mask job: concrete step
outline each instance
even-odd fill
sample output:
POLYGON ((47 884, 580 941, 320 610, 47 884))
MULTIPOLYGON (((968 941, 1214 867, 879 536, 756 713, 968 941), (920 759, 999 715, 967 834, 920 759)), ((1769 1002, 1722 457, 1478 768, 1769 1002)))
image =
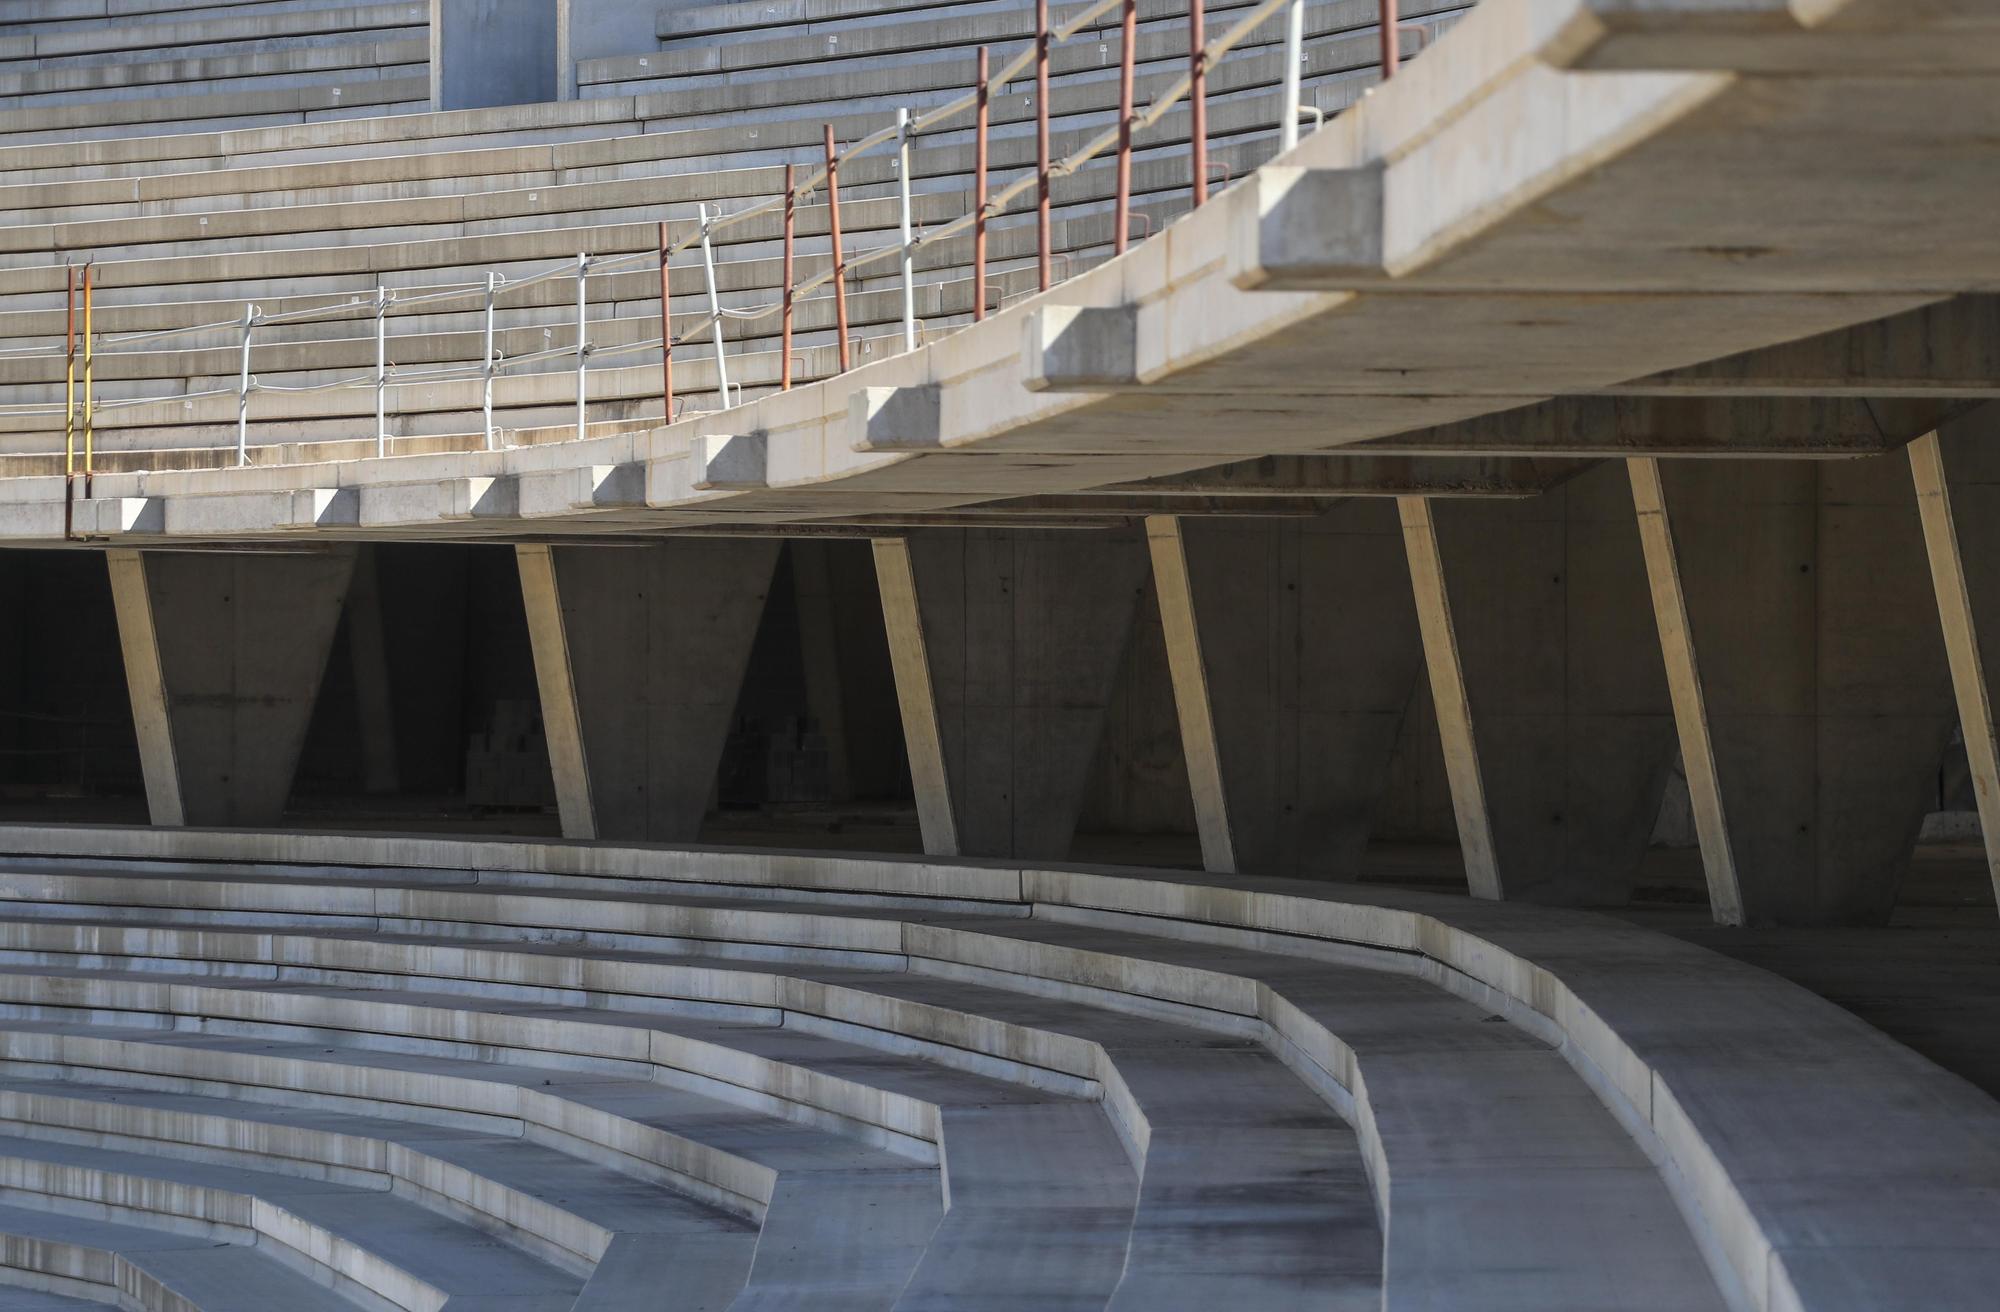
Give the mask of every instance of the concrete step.
POLYGON ((11 1284, 24 1284, 144 1312, 266 1312, 280 1307, 297 1312, 354 1312, 360 1305, 250 1245, 217 1243, 208 1239, 0 1202, 0 1274, 11 1284))
POLYGON ((96 1212, 124 1223, 210 1237, 241 1236, 240 1242, 282 1246, 299 1255, 308 1270, 333 1288, 359 1290, 410 1312, 434 1312, 447 1303, 474 1307, 514 1297, 522 1312, 543 1308, 566 1312, 584 1284, 581 1275, 556 1268, 477 1230, 433 1213, 387 1191, 325 1180, 306 1180, 242 1166, 191 1162, 123 1148, 49 1142, 36 1137, 0 1134, 0 1188, 56 1213, 96 1212))
POLYGON ((341 38, 399 28, 426 28, 430 18, 423 0, 397 0, 393 3, 317 5, 302 9, 259 13, 224 10, 222 16, 176 20, 171 11, 158 16, 169 21, 149 21, 134 15, 134 21, 104 22, 55 31, 37 30, 25 35, 0 35, 0 64, 83 58, 102 61, 124 58, 151 59, 156 51, 228 45, 256 47, 259 43, 333 36, 341 38))
POLYGON ((333 1111, 262 1105, 256 1101, 200 1094, 170 1093, 70 1079, 51 1081, 23 1076, 0 1079, 0 1123, 22 1127, 40 1141, 129 1149, 155 1158, 254 1168, 310 1181, 333 1180, 394 1193, 541 1257, 558 1268, 588 1276, 628 1236, 668 1250, 682 1262, 705 1264, 711 1282, 741 1287, 756 1232, 750 1223, 634 1177, 518 1137, 333 1111))
POLYGON ((10 73, 0 72, 0 109, 118 99, 141 99, 280 87, 336 84, 357 69, 372 70, 377 77, 427 76, 428 41, 422 38, 364 42, 299 51, 10 73))
POLYGON ((0 0, 0 35, 21 35, 153 22, 182 22, 211 18, 245 18, 355 7, 355 0, 0 0))
POLYGON ((335 85, 126 100, 114 100, 0 111, 0 129, 15 143, 59 140, 76 141, 112 137, 166 135, 198 126, 227 128, 301 122, 311 117, 330 118, 413 111, 429 102, 429 77, 373 78, 356 74, 335 85))
MULTIPOLYGON (((1075 1003, 1156 1018, 1194 1018, 1253 1037, 1237 1018, 1274 1017, 1270 999, 1280 999, 1307 1027, 1287 1034, 1329 1100, 1356 1099, 1355 1116, 1371 1128, 1378 1205, 1392 1217, 1385 1280, 1420 1301, 1446 1298, 1452 1288, 1477 1286, 1499 1307, 1530 1307, 1550 1295, 1549 1271, 1559 1271, 1556 1306, 1720 1308, 1719 1297, 1656 1169, 1556 1051, 1479 1009, 1412 978, 1309 960, 1144 936, 1108 927, 986 916, 902 921, 904 950, 923 972, 879 974, 850 986, 1039 1029, 1078 1034, 1075 1003), (1489 1207, 1495 1216, 1538 1219, 1519 1228, 1471 1220, 1489 1207), (978 989, 977 1001, 951 991, 969 985, 978 989), (1539 1221, 1557 1214, 1573 1219, 1551 1227, 1539 1221)), ((861 946, 879 911, 832 902, 779 903, 680 898, 672 942, 697 941, 717 914, 767 943, 808 932, 814 944, 861 946)), ((601 918, 600 896, 553 897, 536 921, 582 927, 601 918)), ((439 899, 480 918, 482 936, 507 934, 478 910, 478 894, 432 890, 419 893, 435 926, 439 899)), ((1126 1088, 1141 1095, 1116 1033, 1098 1033, 1126 1088)), ((236 907, 278 895, 252 882, 222 895, 236 907)), ((666 908, 640 900, 623 921, 635 931, 666 908)), ((1186 1092, 1194 1077, 1184 1072, 1165 1086, 1186 1092)), ((823 979, 827 964, 807 966, 806 976, 823 979)), ((1154 1159, 1147 1157, 1147 1187, 1156 1181, 1154 1159)), ((1147 1297, 1174 1297, 1164 1284, 1147 1297)), ((493 892, 496 905, 519 896, 493 892)))

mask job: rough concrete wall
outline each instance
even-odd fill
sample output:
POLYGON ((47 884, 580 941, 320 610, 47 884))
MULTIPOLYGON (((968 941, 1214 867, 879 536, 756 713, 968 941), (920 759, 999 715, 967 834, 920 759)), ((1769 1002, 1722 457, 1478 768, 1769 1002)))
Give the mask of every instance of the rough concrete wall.
POLYGON ((1746 918, 1753 923, 1873 923, 1886 919, 1935 790, 1937 768, 1957 720, 1906 455, 1901 451, 1863 460, 1812 462, 1663 462, 1664 488, 1746 918))
POLYGON ((1148 569, 1145 545, 1135 533, 939 529, 911 535, 910 547, 961 850, 968 855, 1061 858, 1067 854, 1102 731, 1105 711, 1148 569))
POLYGON ((560 547, 555 554, 564 620, 599 838, 692 841, 709 806, 723 749, 778 555, 777 540, 679 540, 640 547, 560 547))
POLYGON ((1098 755, 1091 770, 1077 824, 1079 833, 1196 835, 1196 822, 1156 590, 1149 575, 1134 614, 1131 637, 1109 701, 1098 755))
POLYGON ((1354 875, 1372 830, 1399 730, 1421 673, 1421 649, 1402 538, 1391 500, 1357 498, 1309 520, 1215 519, 1183 522, 1190 582, 1208 681, 1237 870, 1256 873, 1346 878, 1354 875))
POLYGON ((148 552, 144 557, 185 818, 190 825, 274 825, 282 818, 355 561, 351 549, 311 554, 242 555, 148 552))
POLYGON ((558 0, 432 0, 432 50, 435 109, 451 110, 552 101, 558 98, 558 0))
POLYGON ((843 702, 849 787, 854 798, 865 800, 908 800, 912 795, 908 760, 900 727, 898 705, 873 557, 867 542, 831 541, 821 544, 831 598, 843 702))
POLYGON ((1607 462, 1564 486, 1526 501, 1435 501, 1438 533, 1502 884, 1506 897, 1570 903, 1623 903, 1654 825, 1676 745, 1670 704, 1627 476, 1621 462, 1607 462))

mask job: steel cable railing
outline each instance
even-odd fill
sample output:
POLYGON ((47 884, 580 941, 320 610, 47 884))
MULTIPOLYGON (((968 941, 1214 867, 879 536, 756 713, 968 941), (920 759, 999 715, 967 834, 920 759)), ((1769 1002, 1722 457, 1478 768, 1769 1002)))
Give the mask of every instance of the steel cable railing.
MULTIPOLYGON (((610 257, 585 253, 515 279, 490 270, 478 281, 407 293, 378 285, 373 296, 267 314, 250 304, 238 319, 100 336, 93 333, 94 265, 84 264, 80 308, 75 267, 68 273, 68 326, 59 345, 0 350, 0 358, 64 355, 67 391, 63 405, 0 404, 0 416, 65 418, 65 475, 76 477, 79 433, 86 492, 93 471, 96 414, 230 395, 238 396, 237 459, 248 464, 249 397, 254 393, 305 394, 375 387, 378 455, 389 450, 387 392, 395 386, 482 378, 485 446, 494 450, 493 380, 526 365, 568 356, 576 359, 576 435, 587 435, 589 361, 661 350, 663 397, 670 420, 676 413, 672 370, 674 345, 708 333, 712 339, 720 405, 732 405, 724 325, 781 316, 780 388, 791 386, 793 320, 798 301, 832 283, 840 370, 851 367, 845 285, 856 271, 897 259, 901 272, 903 348, 914 349, 922 336, 915 305, 915 255, 923 249, 973 230, 973 319, 986 314, 986 227, 1032 190, 1036 195, 1038 285, 1050 286, 1054 263, 1049 220, 1050 184, 1115 151, 1114 252, 1127 246, 1134 138, 1184 101, 1190 102, 1190 189, 1196 206, 1207 198, 1205 79, 1208 71, 1279 11, 1287 9, 1280 144, 1294 144, 1304 112, 1299 102, 1304 0, 1258 0, 1219 37, 1206 41, 1202 0, 1190 0, 1187 69, 1156 92, 1142 109, 1132 105, 1138 0, 1095 0, 1051 26, 1046 0, 1037 0, 1037 36, 994 70, 981 46, 973 90, 918 114, 898 109, 894 121, 839 149, 830 124, 824 130, 824 162, 802 178, 787 164, 783 192, 725 215, 701 202, 694 225, 671 241, 671 223, 660 222, 658 249, 610 257), (1051 50, 1116 9, 1121 10, 1122 44, 1117 121, 1059 159, 1050 159, 1048 75, 1051 50), (230 330, 239 332, 237 385, 157 396, 96 400, 94 361, 123 347, 230 330), (322 382, 283 385, 260 383, 250 367, 258 328, 352 319, 365 312, 375 319, 375 369, 322 382), (911 188, 911 142, 968 113, 974 115, 974 203, 971 210, 937 226, 914 231, 911 188), (479 361, 410 369, 389 364, 387 322, 390 312, 483 300, 482 351, 479 361), (897 151, 898 239, 849 257, 843 252, 839 191, 840 167, 891 143, 897 151), (770 304, 732 307, 722 305, 713 252, 715 235, 768 215, 782 215, 783 289, 770 304), (507 357, 496 349, 496 315, 501 298, 564 276, 576 279, 576 341, 507 357), (643 270, 657 264, 661 279, 660 335, 610 346, 589 341, 589 279, 643 270), (1035 69, 1036 166, 995 190, 989 186, 987 148, 992 91, 1035 69), (793 280, 796 207, 825 190, 831 255, 826 267, 801 281, 793 280), (700 249, 708 309, 676 334, 667 275, 672 257, 700 249), (77 388, 77 309, 82 308, 83 387, 77 388)), ((1396 0, 1379 0, 1382 77, 1394 74, 1400 49, 1396 0)))

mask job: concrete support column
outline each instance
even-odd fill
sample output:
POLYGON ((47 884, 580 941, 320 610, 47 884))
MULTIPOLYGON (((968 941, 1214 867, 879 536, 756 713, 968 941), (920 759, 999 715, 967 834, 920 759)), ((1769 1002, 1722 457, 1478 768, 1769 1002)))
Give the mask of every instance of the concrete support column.
POLYGON ((876 544, 876 565, 927 850, 977 855, 1059 858, 1067 854, 1146 571, 1146 550, 1135 534, 1020 530, 937 530, 876 544))
POLYGON ((275 825, 281 819, 352 574, 354 552, 279 554, 208 554, 112 550, 107 559, 152 822, 159 825, 275 825))
POLYGON ((1927 552, 1991 876, 2000 899, 2000 728, 1996 728, 1993 679, 2000 669, 2000 521, 2000 406, 1988 405, 1912 443, 1909 454, 1927 552))
POLYGON ((1521 500, 1400 499, 1399 511, 1468 884, 1475 896, 1576 904, 1619 904, 1626 900, 1657 816, 1674 749, 1670 702, 1647 598, 1644 566, 1623 468, 1607 463, 1542 496, 1521 500))
POLYGON ((951 856, 960 855, 957 821, 936 692, 930 666, 930 650, 908 542, 903 539, 878 539, 873 542, 874 557, 923 847, 926 855, 951 856))
POLYGON ((375 547, 371 545, 358 550, 346 611, 348 647, 353 674, 362 758, 363 790, 374 795, 396 792, 399 778, 394 708, 375 547))
POLYGON ((565 836, 681 842, 695 840, 706 812, 778 554, 776 539, 684 539, 631 547, 521 547, 517 553, 565 836))
POLYGON ((1714 913, 1725 924, 1879 923, 1887 918, 1936 787, 1936 773, 1955 720, 1950 675, 1933 605, 1909 459, 1902 454, 1834 461, 1634 461, 1631 471, 1663 646, 1667 657, 1714 913))
POLYGON ((541 705, 543 728, 556 792, 560 829, 565 838, 589 840, 598 836, 574 672, 569 649, 569 626, 566 621, 552 547, 538 544, 517 545, 516 556, 541 705))
POLYGON ((1161 613, 1206 867, 1221 872, 1345 878, 1354 876, 1373 825, 1400 727, 1421 671, 1421 647, 1395 508, 1387 499, 1354 499, 1309 520, 1153 518, 1147 522, 1161 613))

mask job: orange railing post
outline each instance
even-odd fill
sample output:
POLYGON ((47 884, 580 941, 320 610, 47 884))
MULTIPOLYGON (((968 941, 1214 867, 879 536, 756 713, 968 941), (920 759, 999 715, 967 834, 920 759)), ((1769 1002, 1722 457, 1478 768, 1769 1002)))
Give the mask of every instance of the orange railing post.
POLYGON ((1036 0, 1036 37, 1035 56, 1036 78, 1038 275, 1039 290, 1046 291, 1051 286, 1052 252, 1050 206, 1050 148, 1049 71, 1051 43, 1048 0, 1036 0))
POLYGON ((1193 206, 1200 207, 1208 198, 1206 122, 1206 68, 1204 0, 1190 0, 1189 21, 1191 176, 1193 206))
POLYGON ((786 164, 784 172, 783 240, 782 244, 781 275, 783 285, 781 319, 781 390, 789 390, 792 383, 792 364, 791 353, 794 324, 794 254, 796 197, 794 165, 786 164))
POLYGON ((1124 254, 1129 242, 1135 47, 1137 40, 1137 0, 1123 0, 1122 41, 1119 92, 1119 132, 1117 149, 1114 253, 1124 254))
POLYGON ((975 322, 983 320, 985 313, 986 283, 986 246, 988 179, 988 134, 990 113, 989 56, 987 46, 978 49, 975 114, 973 276, 973 318, 975 322))
POLYGON ((824 149, 827 177, 832 270, 835 299, 839 370, 845 373, 851 364, 851 347, 848 337, 848 321, 845 290, 845 268, 842 250, 838 182, 838 158, 832 125, 826 124, 824 130, 824 149))
POLYGON ((1381 70, 1384 80, 1391 78, 1398 69, 1400 56, 1398 0, 1380 0, 1379 21, 1380 29, 1381 70))

